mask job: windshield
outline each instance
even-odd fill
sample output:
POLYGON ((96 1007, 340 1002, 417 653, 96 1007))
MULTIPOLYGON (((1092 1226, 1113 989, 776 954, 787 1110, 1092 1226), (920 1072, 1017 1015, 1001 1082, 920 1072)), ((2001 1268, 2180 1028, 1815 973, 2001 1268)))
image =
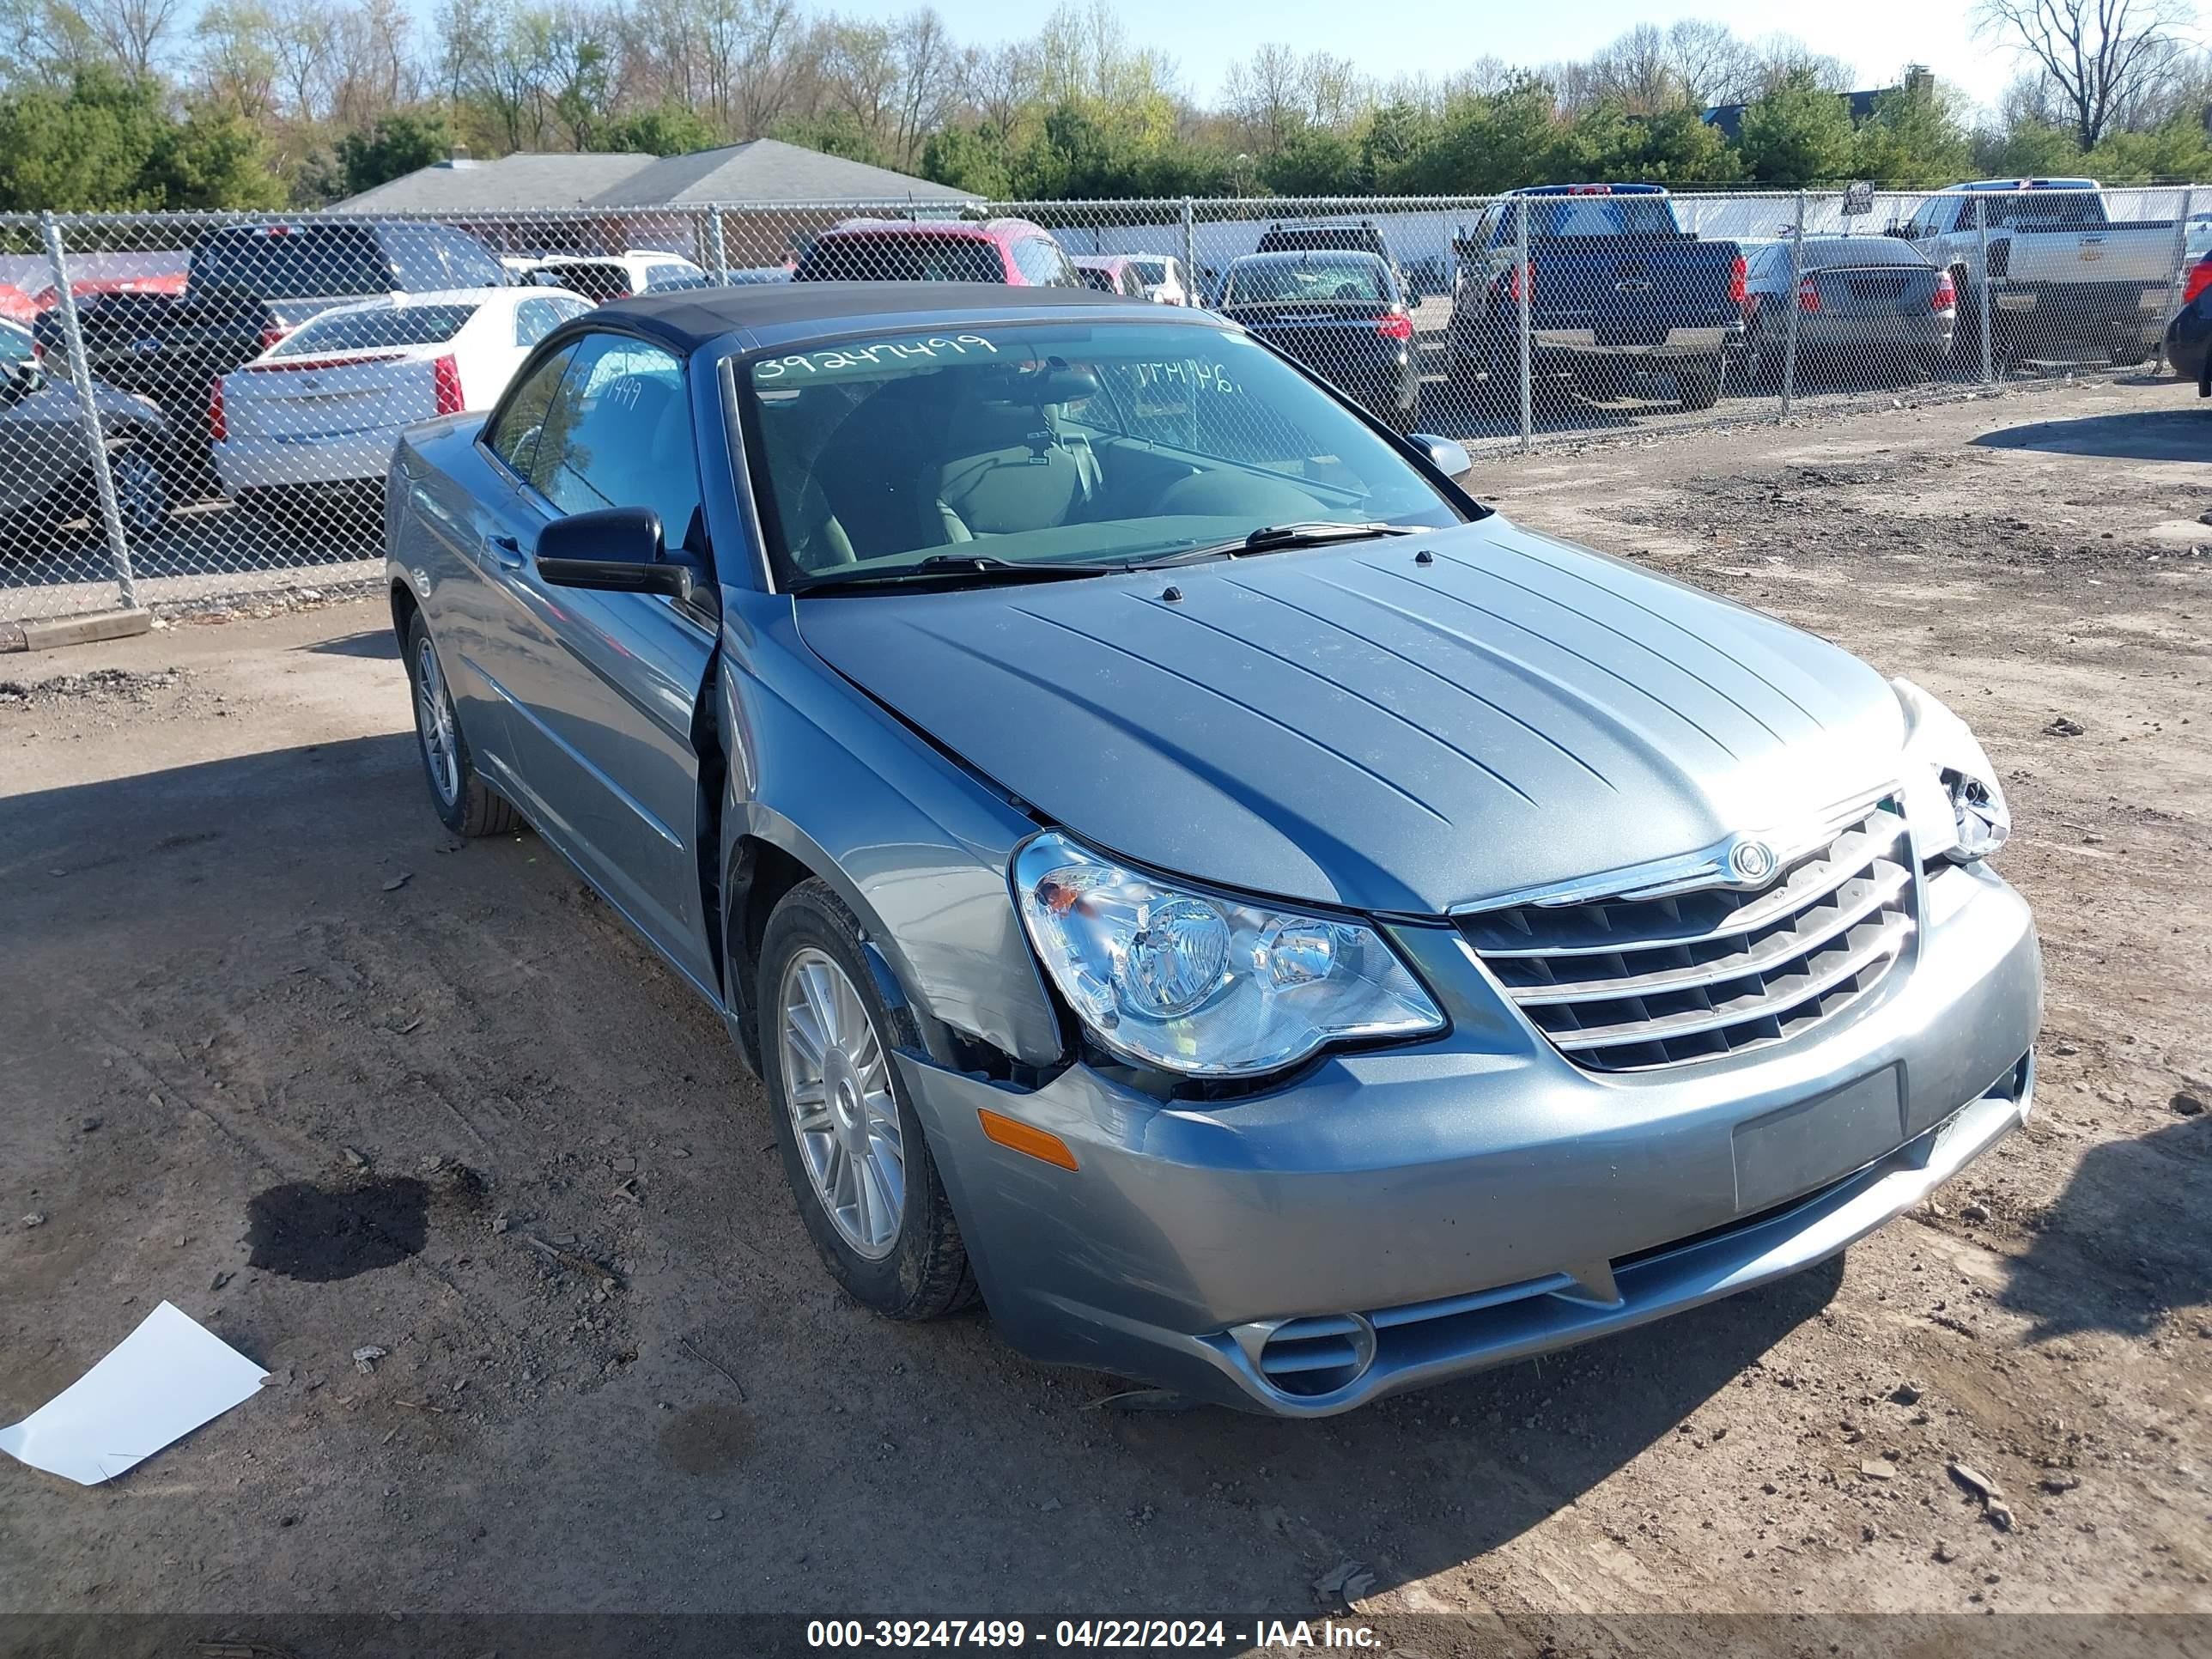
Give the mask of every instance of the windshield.
POLYGON ((282 357, 371 349, 440 344, 452 340, 478 308, 474 304, 432 304, 326 313, 306 324, 274 347, 269 356, 282 357))
MULTIPOLYGON (((1679 229, 1670 200, 1660 195, 1590 195, 1529 198, 1529 234, 1532 238, 1613 237, 1628 235, 1674 235, 1679 229)), ((1512 212, 1504 220, 1511 240, 1512 212)))
POLYGON ((1164 258, 1139 258, 1131 261, 1139 276, 1140 279, 1149 284, 1160 284, 1168 281, 1167 261, 1164 258))
POLYGON ((235 289, 266 300, 299 299, 392 292, 398 284, 392 265, 368 230, 356 225, 244 226, 217 232, 191 258, 188 281, 191 289, 235 289))
POLYGON ((1388 298, 1385 272, 1380 261, 1368 255, 1316 253, 1304 255, 1258 258, 1232 264, 1223 295, 1224 306, 1279 302, 1376 301, 1388 298))
POLYGON ((1007 278, 997 246, 981 238, 927 231, 904 233, 895 230, 878 234, 842 233, 821 236, 792 275, 797 281, 945 281, 1004 283, 1007 278))
POLYGON ((1111 564, 1166 556, 1286 525, 1449 526, 1466 516, 1359 417, 1241 330, 1134 322, 997 325, 889 335, 754 360, 739 372, 752 477, 782 586, 816 588, 860 577, 872 584, 941 554, 1012 565, 1111 564))

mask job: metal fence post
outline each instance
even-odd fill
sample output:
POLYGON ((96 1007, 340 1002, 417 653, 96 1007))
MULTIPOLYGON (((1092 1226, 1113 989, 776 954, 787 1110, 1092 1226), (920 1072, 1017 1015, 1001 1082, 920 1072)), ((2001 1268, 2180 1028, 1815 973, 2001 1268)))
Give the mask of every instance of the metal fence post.
POLYGON ((2166 366, 2165 353, 2166 333, 2179 309, 2179 299, 2186 284, 2188 270, 2188 231, 2194 208, 2194 187, 2184 187, 2175 228, 2174 264, 2170 282, 2153 366, 2154 374, 2163 373, 2166 366))
POLYGON ((1802 189, 1797 195, 1792 246, 1786 318, 1787 335, 1778 420, 1786 421, 1791 416, 1801 327, 1800 288, 1803 280, 1803 241, 1806 222, 1807 193, 1802 189))
POLYGON ((1199 291, 1198 265, 1195 256, 1194 205, 1193 198, 1187 195, 1182 203, 1182 260, 1186 303, 1194 306, 1200 304, 1205 296, 1199 291))
POLYGON ((85 350, 59 224, 52 212, 41 215, 41 224, 65 340, 70 377, 75 388, 89 453, 89 465, 122 608, 135 609, 138 602, 131 556, 116 496, 105 437, 85 350))
POLYGON ((1978 246, 1978 273, 1980 368, 1983 384, 1993 384, 1996 378, 1990 277, 1986 198, 1978 195, 1974 204, 1978 246))
POLYGON ((704 210, 702 249, 707 257, 706 261, 714 272, 716 286, 726 286, 729 283, 729 270, 721 207, 718 205, 704 210))
POLYGON ((1530 311, 1534 278, 1530 256, 1528 199, 1524 196, 1518 200, 1516 210, 1516 271, 1512 287, 1517 296, 1516 329, 1518 343, 1519 421, 1519 447, 1524 454, 1531 449, 1533 436, 1532 335, 1530 311))

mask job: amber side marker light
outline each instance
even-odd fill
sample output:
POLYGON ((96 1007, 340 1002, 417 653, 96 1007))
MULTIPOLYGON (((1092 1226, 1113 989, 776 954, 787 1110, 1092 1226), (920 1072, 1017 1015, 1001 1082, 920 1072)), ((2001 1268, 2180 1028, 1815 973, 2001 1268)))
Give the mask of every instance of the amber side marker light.
POLYGON ((1072 1172, 1079 1167, 1073 1152, 1060 1138, 985 1108, 978 1110, 982 1132, 992 1141, 1072 1172))

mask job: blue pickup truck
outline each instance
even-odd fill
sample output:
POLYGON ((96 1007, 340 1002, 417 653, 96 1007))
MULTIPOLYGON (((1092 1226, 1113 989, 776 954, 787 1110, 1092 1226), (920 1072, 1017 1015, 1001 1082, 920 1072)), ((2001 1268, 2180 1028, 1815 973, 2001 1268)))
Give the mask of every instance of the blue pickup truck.
POLYGON ((1718 399, 1724 362, 1741 340, 1747 264, 1739 246, 1683 231, 1666 190, 1655 185, 1575 184, 1533 186, 1493 201, 1473 229, 1455 240, 1457 267, 1447 342, 1448 362, 1455 384, 1471 389, 1486 381, 1491 399, 1517 402, 1522 295, 1527 293, 1532 390, 1540 399, 1571 386, 1593 396, 1613 396, 1644 375, 1668 375, 1684 408, 1708 409, 1718 399), (1527 260, 1522 260, 1520 222, 1526 204, 1527 260))

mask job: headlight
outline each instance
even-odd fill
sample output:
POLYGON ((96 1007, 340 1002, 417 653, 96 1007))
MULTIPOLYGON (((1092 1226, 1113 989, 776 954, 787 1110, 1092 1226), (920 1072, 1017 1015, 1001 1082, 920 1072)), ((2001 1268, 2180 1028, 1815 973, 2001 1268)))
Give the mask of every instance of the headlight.
POLYGON ((1057 833, 1031 838, 1017 854, 1012 875, 1023 921, 1045 968, 1088 1030, 1105 1047, 1132 1060, 1192 1075, 1224 1076, 1261 1073, 1296 1063, 1332 1040, 1413 1036, 1443 1030, 1443 1017, 1389 945, 1370 927, 1176 888, 1110 863, 1057 833))
POLYGON ((1993 854, 2010 836, 2010 811, 1995 768, 1966 724, 1929 692, 1900 678, 1890 683, 1906 715, 1905 802, 1917 857, 1923 860, 1942 854, 1961 864, 1993 854))

